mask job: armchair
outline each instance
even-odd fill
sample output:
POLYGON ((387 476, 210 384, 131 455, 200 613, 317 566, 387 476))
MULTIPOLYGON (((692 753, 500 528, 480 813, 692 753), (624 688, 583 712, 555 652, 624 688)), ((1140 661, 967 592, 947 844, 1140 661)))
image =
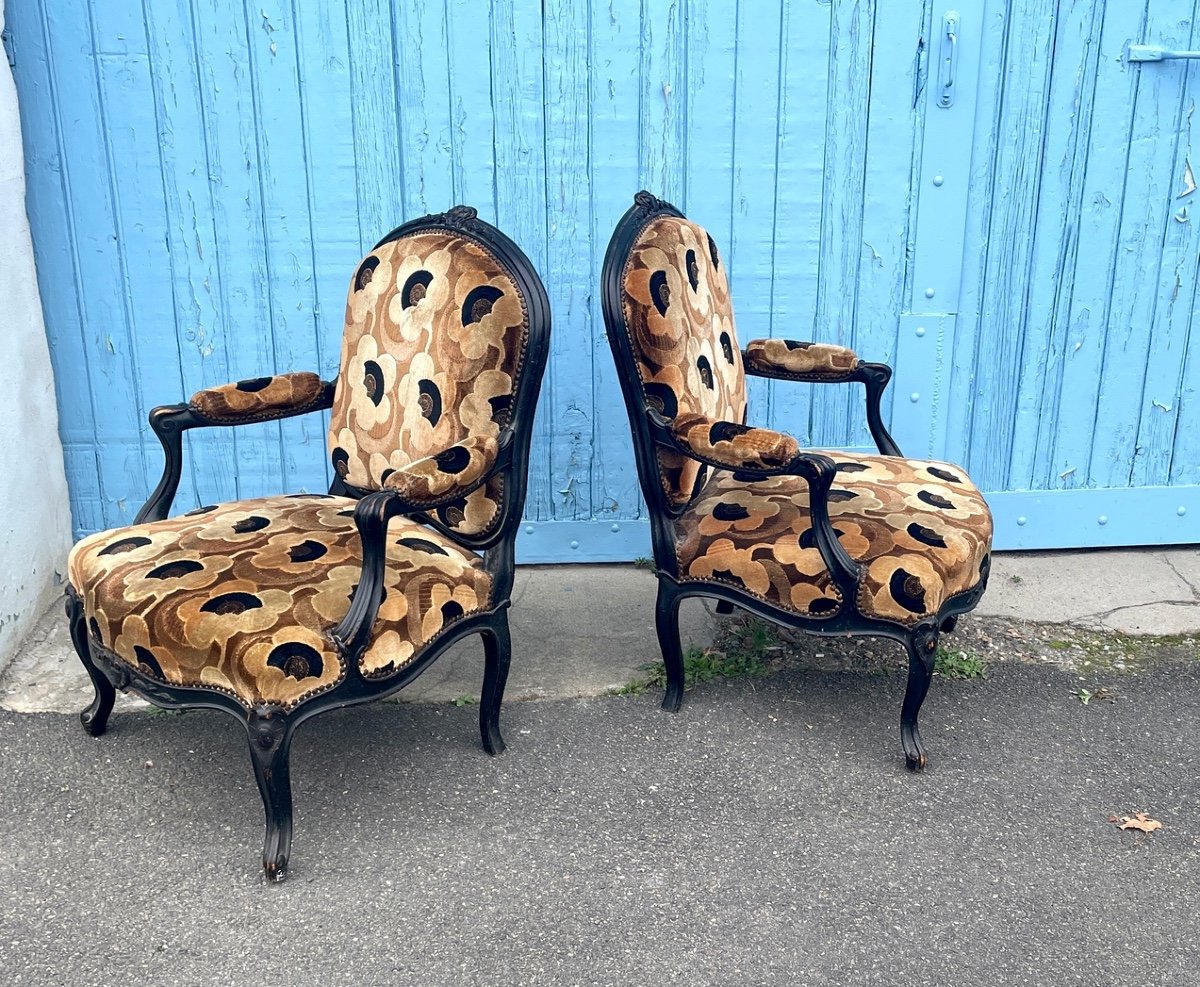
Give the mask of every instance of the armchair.
POLYGON ((921 770, 927 761, 917 719, 928 690, 940 634, 953 631, 958 615, 975 607, 987 584, 993 523, 986 502, 963 470, 950 464, 904 458, 883 423, 880 404, 892 370, 884 364, 864 362, 844 346, 777 339, 752 340, 743 351, 738 346, 725 265, 711 236, 669 204, 641 191, 613 233, 602 269, 602 302, 606 327, 630 420, 641 487, 649 512, 658 587, 656 626, 668 678, 663 708, 676 713, 682 703, 684 675, 678 623, 680 601, 695 596, 714 598, 721 613, 738 605, 763 618, 810 633, 877 635, 903 642, 910 664, 901 715, 901 737, 907 768, 921 770), (792 381, 864 384, 867 422, 879 455, 857 455, 831 450, 802 450, 794 437, 745 423, 747 374, 792 381))
POLYGON ((498 722, 511 653, 507 617, 513 579, 515 538, 523 507, 533 415, 547 354, 550 317, 546 293, 532 265, 516 245, 466 206, 406 223, 379 242, 359 265, 349 291, 339 373, 335 382, 310 373, 290 373, 201 390, 185 404, 156 408, 149 419, 166 452, 163 477, 131 526, 95 534, 76 544, 68 561, 67 609, 74 646, 95 687, 95 699, 80 717, 88 734, 104 733, 117 688, 132 690, 160 706, 217 709, 243 723, 266 818, 263 867, 268 880, 285 879, 293 834, 288 750, 296 727, 319 712, 384 697, 406 686, 454 642, 474 633, 483 636, 485 667, 478 722, 483 746, 493 756, 505 749, 498 722), (336 477, 329 493, 284 495, 213 505, 168 518, 181 475, 185 431, 283 418, 330 408, 329 450, 336 477))

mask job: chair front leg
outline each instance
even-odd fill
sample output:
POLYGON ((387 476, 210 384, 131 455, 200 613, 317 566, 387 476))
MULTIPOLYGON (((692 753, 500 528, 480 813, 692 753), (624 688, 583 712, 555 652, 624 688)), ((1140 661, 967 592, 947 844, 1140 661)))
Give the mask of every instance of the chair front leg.
POLYGON ((71 638, 78 656, 93 684, 95 695, 91 704, 80 713, 80 721, 85 731, 92 736, 100 736, 105 732, 108 719, 115 701, 115 689, 112 683, 97 665, 91 655, 87 632, 83 602, 71 586, 67 588, 65 607, 68 619, 71 638))
POLYGON ((290 745, 294 728, 283 709, 277 706, 268 705, 255 708, 246 718, 250 752, 257 782, 264 804, 266 828, 263 855, 263 867, 266 880, 274 882, 285 881, 292 837, 293 816, 289 766, 290 745))
POLYGON ((667 686, 662 706, 663 711, 677 713, 681 706, 684 691, 685 675, 680 637, 679 618, 680 598, 677 588, 667 580, 660 578, 656 607, 656 630, 666 671, 667 686))
POLYGON ((482 631, 485 661, 485 672, 480 702, 479 725, 483 748, 492 756, 502 753, 506 748, 499 726, 500 712, 511 659, 511 645, 507 609, 501 609, 482 631))
POLYGON ((906 765, 910 770, 919 771, 926 766, 927 756, 921 742, 918 724, 919 713, 929 688, 934 669, 939 636, 936 627, 924 626, 915 629, 905 642, 909 657, 909 668, 907 686, 902 708, 901 723, 901 737, 906 759, 906 765))

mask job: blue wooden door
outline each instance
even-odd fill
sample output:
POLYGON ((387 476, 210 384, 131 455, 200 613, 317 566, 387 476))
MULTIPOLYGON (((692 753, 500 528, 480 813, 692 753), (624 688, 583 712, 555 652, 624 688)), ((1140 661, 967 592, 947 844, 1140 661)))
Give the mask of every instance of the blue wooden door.
MULTIPOLYGON (((1185 191, 1195 77, 1191 62, 1125 63, 1128 42, 1190 46, 1193 1, 921 0, 642 0, 461 3, 414 0, 154 0, 95 0, 73 4, 26 0, 7 9, 28 162, 30 204, 77 534, 128 522, 158 475, 160 454, 144 423, 147 410, 227 379, 298 368, 335 373, 346 280, 362 250, 400 220, 466 201, 521 242, 546 280, 555 315, 553 348, 535 440, 527 523, 518 551, 525 561, 625 559, 649 553, 628 433, 596 297, 600 261, 612 227, 640 186, 672 200, 712 231, 729 260, 742 340, 769 335, 838 341, 898 366, 890 413, 906 450, 964 461, 992 494, 1001 548, 1200 540, 1199 334, 1191 334, 1198 250, 1185 191), (951 66, 946 13, 957 12, 951 66), (954 76, 950 106, 941 105, 946 71, 954 76)), ((327 485, 323 420, 317 417, 196 437, 179 506, 327 485)), ((860 394, 843 388, 769 384, 752 389, 752 419, 793 431, 808 445, 867 446, 860 394)))

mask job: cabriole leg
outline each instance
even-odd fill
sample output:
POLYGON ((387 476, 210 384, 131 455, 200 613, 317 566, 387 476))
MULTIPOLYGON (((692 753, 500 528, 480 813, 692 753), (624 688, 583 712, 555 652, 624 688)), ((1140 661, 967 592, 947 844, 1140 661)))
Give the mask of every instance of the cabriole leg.
POLYGON ((662 707, 664 711, 675 713, 679 711, 682 701, 684 689, 684 668, 679 629, 679 614, 680 598, 674 588, 664 580, 660 580, 656 606, 656 630, 666 671, 667 685, 662 707))
POLYGON ((734 606, 731 602, 724 600, 718 600, 715 607, 716 613, 720 615, 731 615, 734 611, 734 606))
POLYGON ((263 855, 263 868, 266 879, 275 883, 286 879, 292 836, 292 801, 289 767, 290 745, 293 729, 282 709, 276 706, 261 706, 250 712, 247 722, 250 752, 257 782, 264 804, 266 828, 263 855))
POLYGON ((85 620, 83 602, 70 586, 66 596, 66 609, 72 641, 78 656, 93 683, 95 696, 91 704, 80 713, 80 721, 85 731, 92 736, 99 736, 104 733, 115 699, 115 688, 106 676, 96 665, 91 655, 85 620))
POLYGON ((928 761, 922 745, 918 725, 918 716, 929 687, 934 668, 938 639, 937 630, 930 628, 915 630, 905 643, 909 656, 909 671, 901 718, 901 735, 907 766, 910 770, 918 771, 923 769, 928 761))
POLYGON ((500 712, 511 659, 511 646, 507 610, 501 610, 495 617, 492 624, 482 630, 485 661, 485 671, 480 703, 479 724, 483 748, 492 756, 498 755, 507 748, 499 729, 500 712))
POLYGON ((953 633, 956 629, 959 618, 958 614, 944 619, 941 624, 941 631, 945 633, 953 633))

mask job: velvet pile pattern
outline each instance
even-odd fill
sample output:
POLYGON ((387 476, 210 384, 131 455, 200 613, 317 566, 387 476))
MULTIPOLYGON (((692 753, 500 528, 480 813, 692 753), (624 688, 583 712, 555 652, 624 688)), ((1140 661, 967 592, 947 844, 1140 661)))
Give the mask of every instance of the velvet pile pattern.
MULTIPOLYGON (((622 277, 624 314, 647 403, 669 420, 687 414, 739 424, 744 420, 746 401, 745 382, 726 272, 714 242, 702 228, 679 217, 659 216, 644 226, 632 248, 622 277)), ((677 452, 660 448, 657 452, 661 481, 670 504, 685 505, 703 483, 706 473, 701 464, 677 452)))
MULTIPOLYGON (((862 613, 909 627, 937 612, 947 599, 976 587, 989 558, 993 523, 986 502, 962 469, 940 462, 820 451, 837 463, 837 476, 828 497, 829 518, 842 546, 863 571, 856 600, 862 613)), ((710 581, 726 584, 806 617, 827 618, 838 614, 844 603, 826 568, 812 533, 808 481, 794 475, 747 481, 720 470, 675 523, 677 557, 681 581, 710 581)))
MULTIPOLYGON (((173 685, 196 686, 231 694, 248 706, 274 702, 288 708, 334 686, 345 676, 342 660, 327 634, 345 615, 361 571, 361 544, 353 516, 356 500, 322 494, 271 497, 207 507, 175 518, 97 533, 77 543, 68 560, 69 579, 83 599, 91 641, 147 675, 173 685)), ((491 580, 480 557, 418 522, 396 517, 388 527, 385 595, 361 669, 370 677, 398 672, 452 623, 490 606, 491 580)))
POLYGON ((768 429, 752 427, 727 421, 715 421, 704 416, 686 414, 675 417, 673 431, 676 439, 692 453, 733 469, 769 469, 783 467, 800 452, 797 440, 789 435, 768 429))
MULTIPOLYGON (((380 490, 394 473, 469 440, 496 439, 508 421, 528 338, 527 303, 504 266, 490 251, 469 237, 447 230, 417 232, 381 245, 361 262, 349 290, 339 376, 331 416, 329 443, 334 469, 347 484, 359 490, 380 490)), ((437 509, 438 519, 454 532, 470 536, 488 533, 498 523, 503 489, 500 477, 437 509)))
POLYGON ((319 404, 324 392, 324 384, 317 374, 309 372, 296 372, 239 381, 201 390, 192 395, 188 406, 198 416, 211 423, 238 424, 272 419, 282 414, 301 413, 314 408, 319 404))
POLYGON ((745 360, 749 371, 760 375, 790 379, 818 381, 834 381, 847 379, 859 365, 859 359, 853 350, 839 345, 772 338, 752 340, 746 347, 745 360))

